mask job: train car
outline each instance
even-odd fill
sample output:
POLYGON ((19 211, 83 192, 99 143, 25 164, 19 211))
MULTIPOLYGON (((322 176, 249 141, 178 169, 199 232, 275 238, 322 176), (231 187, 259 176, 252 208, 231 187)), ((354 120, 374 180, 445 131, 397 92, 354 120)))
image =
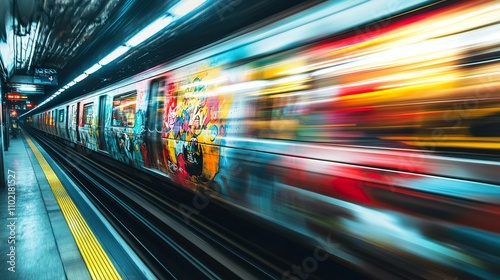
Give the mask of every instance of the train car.
POLYGON ((500 75, 498 71, 500 42, 499 6, 490 1, 440 3, 417 8, 409 1, 391 13, 367 17, 364 30, 347 23, 350 15, 328 1, 305 12, 271 25, 219 43, 86 95, 34 116, 35 127, 148 172, 163 174, 166 179, 190 190, 205 190, 214 198, 275 222, 315 240, 320 248, 363 269, 375 269, 368 263, 383 264, 388 271, 415 274, 422 278, 465 277, 491 278, 499 275, 500 223, 490 222, 500 218, 500 180, 498 159, 484 156, 498 150, 498 128, 500 75), (59 123, 52 129, 57 114, 59 123))

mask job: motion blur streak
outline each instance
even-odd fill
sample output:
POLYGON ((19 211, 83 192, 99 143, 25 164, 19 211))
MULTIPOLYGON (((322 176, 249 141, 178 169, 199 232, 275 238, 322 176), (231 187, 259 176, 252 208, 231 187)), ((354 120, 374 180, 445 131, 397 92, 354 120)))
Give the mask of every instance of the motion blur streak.
POLYGON ((370 140, 368 144, 386 147, 388 142, 380 142, 380 139, 396 140, 411 146, 436 145, 443 147, 499 149, 497 141, 488 141, 488 137, 500 136, 498 125, 498 96, 493 96, 500 84, 499 58, 500 44, 498 17, 500 5, 492 5, 488 2, 474 3, 440 10, 419 16, 417 21, 412 19, 395 22, 383 29, 319 46, 298 51, 283 61, 257 69, 265 73, 283 75, 310 73, 310 78, 288 85, 287 90, 308 87, 315 90, 307 91, 294 95, 296 100, 285 100, 283 104, 300 106, 296 113, 308 120, 308 125, 292 126, 293 132, 282 138, 312 141, 337 142, 352 138, 354 142, 365 143, 370 140), (318 88, 332 86, 327 95, 318 95, 318 88))
MULTIPOLYGON (((105 151, 112 157, 144 170, 164 174, 165 178, 191 190, 201 189, 219 201, 250 212, 307 236, 318 247, 377 277, 374 266, 403 277, 433 279, 500 278, 500 152, 500 4, 496 1, 443 1, 436 3, 417 1, 407 7, 404 0, 389 9, 394 13, 371 15, 361 12, 382 3, 378 1, 327 1, 298 17, 292 17, 202 50, 34 116, 34 127, 91 149, 105 151), (364 26, 344 19, 359 17, 373 22, 364 26)), ((282 278, 291 276, 288 270, 282 278)))

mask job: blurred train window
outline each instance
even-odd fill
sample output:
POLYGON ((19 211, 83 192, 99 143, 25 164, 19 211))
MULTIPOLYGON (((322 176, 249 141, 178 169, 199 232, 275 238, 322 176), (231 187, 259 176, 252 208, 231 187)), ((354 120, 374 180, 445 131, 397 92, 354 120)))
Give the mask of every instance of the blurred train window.
POLYGON ((162 131, 164 111, 165 95, 168 86, 165 80, 167 78, 163 78, 152 81, 150 94, 149 98, 149 102, 147 118, 147 124, 148 130, 152 132, 156 130, 159 134, 162 131))
POLYGON ((113 126, 130 127, 134 127, 135 123, 136 103, 137 93, 136 91, 132 91, 121 95, 115 96, 113 99, 113 110, 112 114, 113 118, 113 126))
POLYGON ((288 51, 273 55, 251 62, 250 66, 252 69, 252 78, 269 82, 268 85, 260 89, 257 98, 253 103, 255 106, 255 114, 250 118, 249 134, 254 137, 290 140, 297 140, 297 132, 300 127, 301 111, 299 108, 300 100, 307 90, 311 88, 311 77, 302 73, 298 69, 302 69, 307 66, 307 59, 301 48, 296 48, 288 51), (293 73, 296 71, 300 73, 293 73))
POLYGON ((296 139, 300 116, 300 110, 298 106, 296 94, 274 94, 276 95, 261 96, 257 102, 257 108, 253 125, 257 137, 265 138, 286 139, 292 140, 296 139))
POLYGON ((83 108, 83 123, 84 127, 89 127, 92 125, 93 109, 93 103, 88 103, 90 104, 85 104, 83 108))
POLYGON ((466 54, 463 59, 463 66, 467 68, 479 67, 483 66, 487 64, 497 63, 500 56, 500 45, 494 45, 492 46, 479 46, 475 48, 467 50, 466 54))
POLYGON ((273 108, 272 99, 268 97, 264 97, 259 99, 257 103, 258 109, 256 112, 256 117, 257 121, 264 121, 268 122, 271 121, 272 113, 273 108))
POLYGON ((59 122, 64 122, 64 109, 60 109, 62 110, 59 110, 59 122))

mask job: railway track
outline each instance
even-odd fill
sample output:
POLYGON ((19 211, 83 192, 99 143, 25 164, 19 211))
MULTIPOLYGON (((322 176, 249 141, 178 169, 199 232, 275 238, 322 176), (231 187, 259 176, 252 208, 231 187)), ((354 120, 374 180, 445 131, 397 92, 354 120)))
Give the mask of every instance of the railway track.
POLYGON ((204 192, 193 192, 171 185, 162 175, 146 172, 142 172, 93 151, 72 148, 57 139, 30 131, 44 148, 72 178, 100 211, 159 279, 306 279, 364 279, 363 275, 338 262, 331 256, 325 257, 313 267, 304 269, 303 264, 319 252, 298 235, 268 221, 257 219, 245 212, 212 199, 204 192))

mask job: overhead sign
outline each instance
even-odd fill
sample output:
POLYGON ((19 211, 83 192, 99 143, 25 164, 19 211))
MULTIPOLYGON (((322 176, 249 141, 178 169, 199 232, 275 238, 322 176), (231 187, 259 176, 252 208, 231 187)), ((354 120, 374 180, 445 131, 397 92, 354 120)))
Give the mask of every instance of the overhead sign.
POLYGON ((35 70, 33 78, 33 83, 37 84, 46 85, 58 85, 57 75, 57 71, 55 69, 43 68, 35 68, 35 70))
MULTIPOLYGON (((41 75, 36 77, 34 76, 18 75, 14 75, 7 81, 11 84, 23 84, 44 85, 56 85, 58 84, 57 77, 57 73, 55 76, 53 75, 46 74, 45 76, 41 76, 44 74, 40 74, 41 75)), ((39 73, 42 73, 42 71, 39 71, 39 73)))

